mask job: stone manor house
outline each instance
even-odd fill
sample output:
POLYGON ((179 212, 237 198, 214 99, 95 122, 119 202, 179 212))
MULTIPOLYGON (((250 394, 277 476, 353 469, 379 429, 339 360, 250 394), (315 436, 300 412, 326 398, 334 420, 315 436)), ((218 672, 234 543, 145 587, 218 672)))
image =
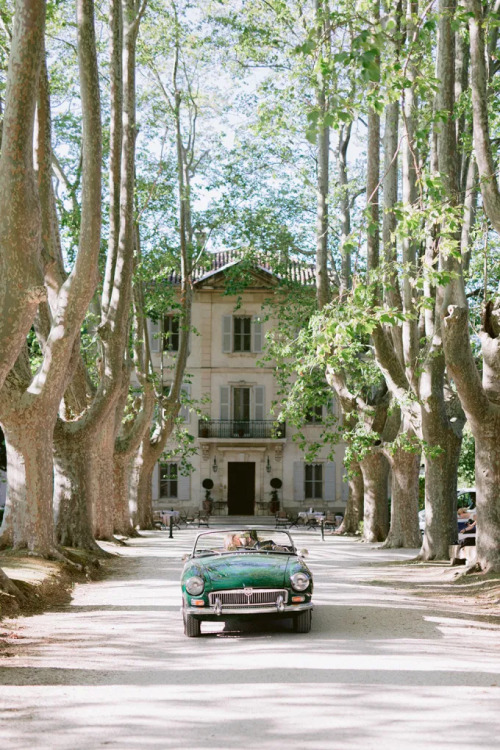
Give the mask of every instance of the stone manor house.
MULTIPOLYGON (((295 511, 312 507, 343 513, 348 495, 343 466, 343 445, 336 446, 334 460, 327 460, 327 449, 312 463, 307 463, 297 443, 292 440, 294 430, 286 424, 277 426, 269 409, 278 396, 273 364, 257 365, 265 346, 265 335, 273 323, 262 316, 263 306, 276 286, 276 278, 270 269, 256 264, 250 271, 250 283, 236 296, 224 294, 226 274, 242 259, 227 252, 214 254, 211 270, 199 272, 194 285, 192 324, 197 333, 191 335, 189 356, 186 371, 189 382, 183 386, 188 398, 199 403, 206 401, 201 407, 208 419, 201 419, 184 406, 181 413, 187 429, 195 438, 197 453, 190 459, 193 469, 189 476, 181 475, 178 460, 159 461, 153 477, 154 510, 170 508, 188 512, 200 510, 205 495, 203 480, 212 479, 214 487, 210 490, 214 503, 214 512, 223 515, 267 515, 270 511, 271 479, 280 479, 282 484, 277 493, 281 509, 295 511)), ((179 340, 178 322, 173 314, 166 313, 161 322, 148 321, 154 367, 164 372, 164 383, 168 385, 168 364, 178 348, 179 340), (169 335, 161 338, 162 327, 169 335)), ((311 415, 303 429, 307 438, 319 435, 324 407, 318 407, 311 415)), ((306 282, 305 271, 296 266, 297 279, 306 282)))

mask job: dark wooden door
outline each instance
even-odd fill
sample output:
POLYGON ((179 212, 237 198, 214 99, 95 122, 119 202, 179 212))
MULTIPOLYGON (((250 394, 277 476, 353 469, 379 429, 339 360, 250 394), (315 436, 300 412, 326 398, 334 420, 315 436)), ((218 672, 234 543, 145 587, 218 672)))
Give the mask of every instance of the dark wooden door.
POLYGON ((254 515, 255 487, 255 462, 228 462, 228 515, 254 515))

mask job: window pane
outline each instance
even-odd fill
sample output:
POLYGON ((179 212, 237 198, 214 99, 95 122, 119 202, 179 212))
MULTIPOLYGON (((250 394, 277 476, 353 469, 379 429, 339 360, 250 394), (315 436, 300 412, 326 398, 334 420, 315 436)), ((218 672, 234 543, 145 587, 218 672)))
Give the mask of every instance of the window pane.
POLYGON ((234 409, 233 420, 248 421, 250 418, 250 388, 233 388, 234 409))
POLYGON ((177 484, 178 466, 176 462, 170 462, 160 465, 160 497, 177 497, 177 484))
POLYGON ((308 410, 306 417, 306 424, 314 424, 322 422, 322 405, 318 406, 315 406, 308 410))
POLYGON ((178 351, 179 347, 179 321, 178 316, 168 315, 164 317, 164 350, 169 351, 178 351))
POLYGON ((323 499, 323 464, 305 464, 305 499, 323 499))
POLYGON ((234 324, 234 351, 251 351, 251 317, 235 317, 233 322, 234 324))

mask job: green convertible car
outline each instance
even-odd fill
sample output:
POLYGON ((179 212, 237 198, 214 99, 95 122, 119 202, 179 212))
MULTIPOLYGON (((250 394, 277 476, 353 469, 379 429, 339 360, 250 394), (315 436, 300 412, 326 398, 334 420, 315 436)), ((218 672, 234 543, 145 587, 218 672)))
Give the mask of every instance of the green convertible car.
POLYGON ((306 633, 310 631, 311 625, 313 582, 311 573, 303 559, 304 551, 298 553, 288 532, 280 530, 264 529, 240 529, 235 530, 209 531, 198 534, 192 552, 186 559, 181 579, 183 604, 182 609, 185 634, 189 637, 200 636, 201 621, 225 621, 234 618, 253 618, 266 616, 292 618, 295 632, 306 633))

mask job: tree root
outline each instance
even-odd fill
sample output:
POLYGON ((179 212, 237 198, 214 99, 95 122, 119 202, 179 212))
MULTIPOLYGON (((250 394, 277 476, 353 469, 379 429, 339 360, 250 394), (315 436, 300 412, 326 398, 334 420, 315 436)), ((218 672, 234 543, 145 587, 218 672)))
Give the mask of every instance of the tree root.
POLYGON ((27 603, 27 599, 25 595, 22 591, 20 587, 11 580, 5 573, 1 568, 0 571, 0 591, 4 592, 7 595, 13 597, 17 601, 22 604, 27 603))
POLYGON ((126 547, 129 546, 124 539, 121 539, 117 536, 115 534, 112 541, 120 546, 126 547))

